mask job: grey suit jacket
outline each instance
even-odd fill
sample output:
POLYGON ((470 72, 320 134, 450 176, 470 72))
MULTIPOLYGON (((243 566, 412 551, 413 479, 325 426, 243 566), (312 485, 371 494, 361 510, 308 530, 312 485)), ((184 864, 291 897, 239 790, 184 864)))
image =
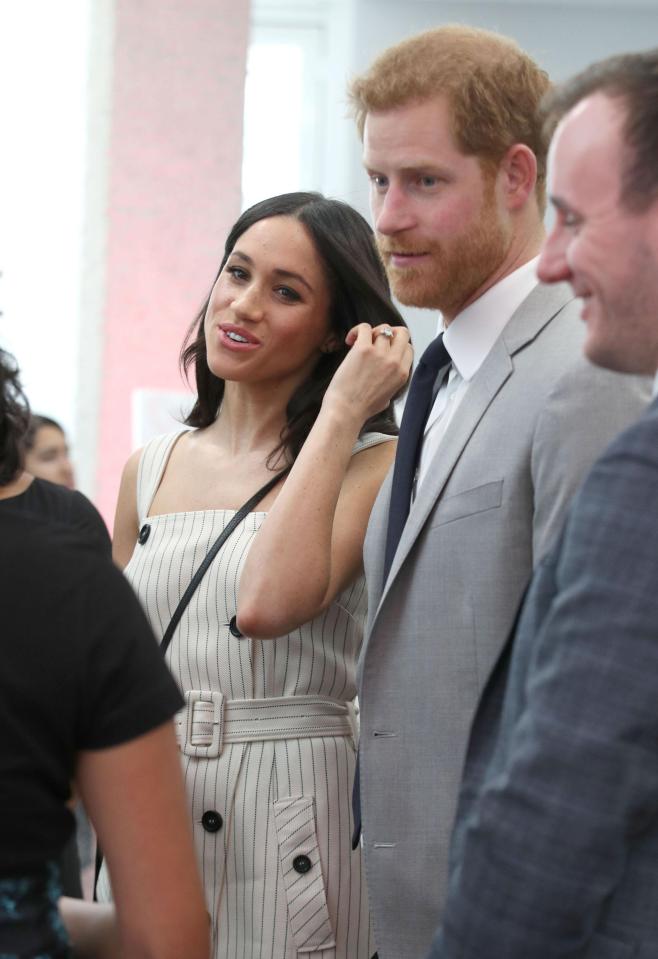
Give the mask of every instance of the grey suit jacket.
POLYGON ((453 865, 444 925, 431 952, 432 959, 653 959, 658 955, 658 409, 656 400, 639 422, 618 438, 598 461, 575 500, 558 545, 535 572, 514 637, 488 683, 473 727, 452 850, 453 865))
POLYGON ((422 959, 429 948, 444 900, 449 846, 468 733, 479 695, 509 632, 520 598, 534 566, 560 529, 568 503, 588 468, 613 436, 639 415, 649 400, 648 383, 595 369, 582 358, 583 326, 568 288, 538 286, 515 313, 472 381, 448 429, 408 519, 384 589, 382 575, 390 484, 390 474, 375 504, 365 544, 365 562, 369 596, 369 621, 360 668, 361 739, 361 791, 365 856, 371 908, 380 959, 422 959))

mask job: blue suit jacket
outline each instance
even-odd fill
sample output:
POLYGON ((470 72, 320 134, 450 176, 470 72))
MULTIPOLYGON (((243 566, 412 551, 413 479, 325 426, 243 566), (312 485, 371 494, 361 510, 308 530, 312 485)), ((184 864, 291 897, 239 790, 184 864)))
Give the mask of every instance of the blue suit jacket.
POLYGON ((638 422, 619 436, 596 463, 573 502, 559 541, 536 571, 513 633, 484 691, 472 729, 451 852, 450 883, 445 915, 430 952, 430 959, 656 959, 658 955, 658 399, 638 422))

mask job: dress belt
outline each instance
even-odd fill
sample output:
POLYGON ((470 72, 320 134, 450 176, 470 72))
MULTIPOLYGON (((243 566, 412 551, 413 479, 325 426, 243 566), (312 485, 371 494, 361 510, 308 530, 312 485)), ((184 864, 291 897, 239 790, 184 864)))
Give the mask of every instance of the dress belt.
POLYGON ((231 743, 331 736, 356 738, 356 710, 352 703, 334 700, 328 697, 312 695, 243 700, 228 700, 218 691, 190 690, 185 693, 185 706, 176 714, 175 721, 178 744, 182 753, 192 757, 215 758, 221 755, 224 744, 231 743))

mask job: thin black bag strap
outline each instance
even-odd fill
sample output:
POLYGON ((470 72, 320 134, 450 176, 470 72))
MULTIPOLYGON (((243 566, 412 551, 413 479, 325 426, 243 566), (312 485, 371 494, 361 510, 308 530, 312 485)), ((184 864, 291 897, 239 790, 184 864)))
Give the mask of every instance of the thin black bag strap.
POLYGON ((163 636, 160 646, 163 656, 170 643, 176 628, 187 606, 211 563, 228 538, 246 516, 290 470, 286 469, 275 476, 261 488, 237 511, 210 548, 204 559, 195 572, 177 607, 163 636))
MULTIPOLYGON (((236 513, 210 548, 205 558, 196 571, 180 601, 165 632, 160 645, 163 655, 166 651, 171 641, 174 632, 187 605, 212 561, 230 535, 244 518, 290 470, 290 466, 276 475, 254 494, 236 513)), ((95 871, 93 895, 93 901, 97 901, 97 887, 99 876, 103 862, 103 853, 97 842, 95 861, 95 871)))

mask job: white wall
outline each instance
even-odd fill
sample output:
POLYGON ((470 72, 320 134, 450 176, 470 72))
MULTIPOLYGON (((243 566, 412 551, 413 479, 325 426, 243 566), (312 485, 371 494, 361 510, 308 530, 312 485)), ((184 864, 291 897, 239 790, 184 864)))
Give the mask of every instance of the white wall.
POLYGON ((0 4, 0 110, 3 148, 0 181, 0 268, 3 274, 0 284, 0 345, 14 352, 22 369, 23 384, 34 409, 56 417, 73 434, 76 416, 78 333, 80 318, 80 291, 79 284, 84 199, 89 0, 67 0, 63 5, 46 0, 15 0, 0 4))
POLYGON ((269 44, 270 74, 263 74, 252 84, 248 73, 245 107, 245 151, 243 171, 243 208, 258 199, 289 190, 315 190, 345 199, 345 185, 350 182, 353 167, 358 154, 351 122, 346 117, 346 86, 353 69, 354 0, 251 0, 251 44, 269 44), (302 89, 286 95, 288 44, 292 44, 295 60, 301 56, 302 89), (296 131, 288 127, 301 112, 301 123, 296 131))

